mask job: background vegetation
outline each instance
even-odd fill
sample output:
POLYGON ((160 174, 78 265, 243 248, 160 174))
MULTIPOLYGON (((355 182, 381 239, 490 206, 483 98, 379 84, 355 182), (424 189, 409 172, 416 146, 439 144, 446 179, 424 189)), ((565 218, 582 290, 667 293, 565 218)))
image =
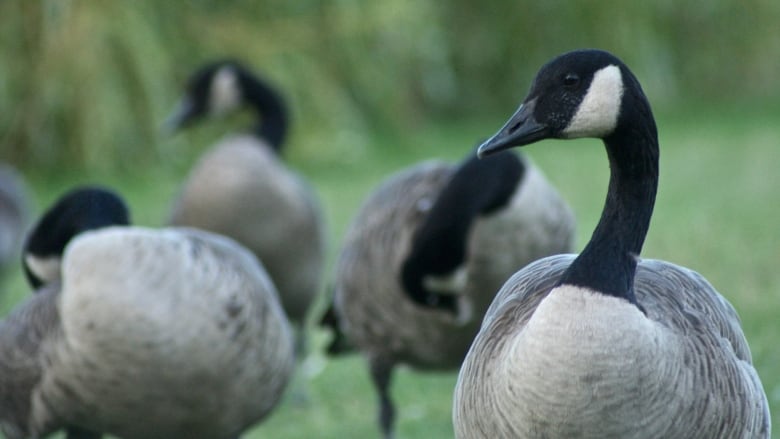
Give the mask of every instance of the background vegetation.
POLYGON ((377 130, 411 136, 426 122, 495 114, 514 107, 540 64, 559 52, 579 47, 601 47, 616 53, 641 74, 644 85, 656 106, 678 106, 687 100, 706 103, 777 99, 780 95, 777 74, 780 69, 780 33, 775 29, 780 15, 780 3, 770 0, 653 1, 627 5, 619 0, 572 2, 557 0, 541 2, 494 0, 391 0, 368 2, 357 0, 288 0, 159 2, 154 0, 115 1, 7 0, 0 2, 0 149, 4 160, 40 168, 60 168, 64 165, 106 169, 158 162, 168 163, 191 150, 161 137, 158 128, 190 71, 203 61, 228 56, 241 57, 277 83, 292 101, 295 116, 296 154, 312 159, 338 162, 345 153, 355 154, 370 148, 377 130))
MULTIPOLYGON (((294 119, 287 155, 291 165, 310 180, 322 198, 330 228, 329 261, 334 261, 346 225, 365 195, 391 172, 426 158, 460 159, 478 139, 493 133, 520 101, 538 67, 556 53, 579 47, 601 47, 616 53, 630 65, 640 79, 658 115, 662 150, 661 185, 655 214, 643 256, 673 261, 701 272, 737 307, 775 415, 780 413, 780 321, 780 276, 777 272, 780 207, 780 126, 780 31, 780 2, 765 0, 660 1, 631 4, 614 0, 567 2, 403 0, 296 0, 158 2, 150 0, 128 2, 0 0, 0 160, 17 165, 26 175, 38 211, 75 183, 96 182, 114 187, 126 196, 137 224, 162 225, 176 188, 196 156, 227 130, 242 128, 249 115, 240 115, 172 137, 162 136, 158 127, 175 104, 185 77, 203 61, 230 56, 244 59, 280 87, 291 102, 294 119)), ((303 405, 290 398, 248 438, 378 438, 374 417, 375 399, 361 358, 325 359, 316 348, 297 384, 309 388, 309 401, 303 405)), ((601 210, 608 175, 603 150, 593 141, 589 147, 551 142, 525 149, 557 185, 579 217, 579 246, 586 242, 601 210)), ((425 375, 401 369, 393 388, 400 409, 399 438, 451 438, 450 407, 455 374, 425 375)), ((0 288, 0 317, 29 292, 16 269, 0 288)), ((328 334, 315 332, 318 347, 328 334)))

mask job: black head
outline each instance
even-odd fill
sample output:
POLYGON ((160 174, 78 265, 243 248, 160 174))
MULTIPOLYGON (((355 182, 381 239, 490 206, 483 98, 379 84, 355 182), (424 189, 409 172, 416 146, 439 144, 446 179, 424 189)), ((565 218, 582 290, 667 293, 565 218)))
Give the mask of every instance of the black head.
POLYGON ((73 190, 60 197, 57 202, 46 211, 31 231, 24 246, 23 257, 23 267, 31 285, 36 288, 59 277, 59 261, 65 248, 72 238, 81 233, 86 231, 114 225, 128 225, 130 221, 128 209, 123 200, 114 192, 98 187, 82 187, 73 190))
POLYGON ((221 60, 204 65, 191 75, 187 82, 184 95, 177 108, 166 121, 165 125, 168 130, 172 131, 187 126, 191 123, 205 116, 212 114, 222 114, 238 107, 243 103, 244 96, 243 85, 245 77, 250 74, 246 67, 234 60, 221 60))
POLYGON ((513 116, 495 135, 480 146, 478 155, 483 156, 511 147, 526 145, 547 138, 574 138, 585 137, 606 138, 617 130, 625 116, 626 100, 636 99, 649 109, 646 99, 636 79, 626 66, 615 56, 605 51, 589 49, 574 51, 558 56, 543 66, 537 74, 528 95, 513 116))

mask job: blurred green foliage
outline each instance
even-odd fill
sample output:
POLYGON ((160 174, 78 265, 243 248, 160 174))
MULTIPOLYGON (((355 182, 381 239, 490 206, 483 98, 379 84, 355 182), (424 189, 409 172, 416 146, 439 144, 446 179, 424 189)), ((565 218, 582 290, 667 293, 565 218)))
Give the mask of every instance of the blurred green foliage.
POLYGON ((374 133, 381 130, 407 136, 430 120, 455 120, 507 113, 519 102, 537 68, 555 54, 577 47, 598 47, 613 51, 633 67, 655 105, 681 105, 685 101, 712 102, 778 99, 780 92, 776 76, 780 68, 780 2, 773 0, 727 0, 628 2, 616 0, 583 1, 431 0, 259 0, 193 0, 189 2, 64 0, 1 0, 0 5, 0 160, 45 170, 63 167, 110 170, 154 163, 169 163, 194 152, 188 143, 206 144, 216 133, 203 130, 172 139, 163 138, 158 129, 168 110, 172 109, 186 76, 203 61, 229 56, 241 58, 276 83, 291 101, 295 144, 291 153, 311 160, 338 161, 373 146, 374 133))

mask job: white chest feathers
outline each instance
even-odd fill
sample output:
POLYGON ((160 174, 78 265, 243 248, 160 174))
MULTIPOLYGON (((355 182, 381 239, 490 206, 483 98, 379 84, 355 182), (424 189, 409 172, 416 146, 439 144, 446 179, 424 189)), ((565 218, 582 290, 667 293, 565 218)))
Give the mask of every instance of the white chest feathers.
POLYGON ((487 431, 508 437, 569 437, 592 438, 621 437, 647 437, 647 431, 657 431, 656 420, 668 418, 647 415, 659 409, 674 409, 675 401, 659 401, 657 396, 672 394, 675 383, 665 378, 670 369, 663 359, 674 356, 675 343, 666 343, 667 332, 627 301, 571 286, 563 286, 553 290, 540 304, 526 325, 516 329, 517 333, 504 338, 505 344, 495 344, 486 364, 478 365, 464 363, 456 392, 455 413, 456 437, 479 437, 487 431), (466 422, 458 419, 461 414, 472 419, 466 422), (473 410, 483 412, 474 417, 473 410), (463 373, 470 369, 470 377, 463 373), (483 408, 475 408, 477 401, 483 408))

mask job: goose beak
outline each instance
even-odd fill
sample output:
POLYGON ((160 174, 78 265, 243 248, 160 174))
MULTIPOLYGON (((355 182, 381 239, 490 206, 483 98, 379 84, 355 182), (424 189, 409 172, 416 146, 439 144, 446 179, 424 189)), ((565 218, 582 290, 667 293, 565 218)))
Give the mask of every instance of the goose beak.
POLYGON ((165 121, 162 127, 162 131, 166 134, 170 135, 190 122, 196 115, 196 109, 192 100, 188 98, 183 98, 178 104, 174 111, 165 121))
POLYGON ((541 140, 550 136, 550 129, 544 124, 538 122, 533 115, 535 106, 537 100, 533 99, 523 103, 498 132, 478 147, 477 155, 481 158, 512 147, 526 145, 541 140))

